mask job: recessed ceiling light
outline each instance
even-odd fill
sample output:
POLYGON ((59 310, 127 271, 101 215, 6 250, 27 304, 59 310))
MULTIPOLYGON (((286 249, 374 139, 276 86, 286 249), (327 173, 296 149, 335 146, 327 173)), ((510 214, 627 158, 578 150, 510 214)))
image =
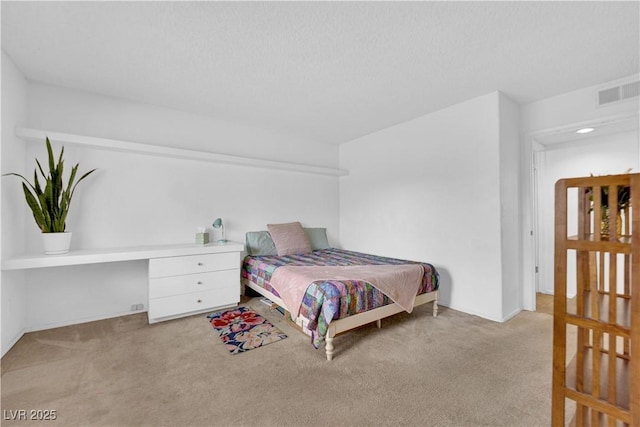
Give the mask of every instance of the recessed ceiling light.
POLYGON ((583 134, 589 133, 594 131, 596 129, 587 127, 588 128, 583 128, 576 131, 576 133, 583 134))

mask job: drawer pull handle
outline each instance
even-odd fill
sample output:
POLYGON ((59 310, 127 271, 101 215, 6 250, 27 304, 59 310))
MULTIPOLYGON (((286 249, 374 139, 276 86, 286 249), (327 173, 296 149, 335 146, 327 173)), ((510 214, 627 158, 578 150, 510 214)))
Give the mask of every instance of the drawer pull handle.
POLYGON ((198 262, 197 266, 198 265, 199 266, 203 266, 204 264, 202 262, 198 262))
POLYGON ((200 303, 203 301, 200 299, 198 299, 197 302, 200 303))
POLYGON ((197 285, 201 285, 204 283, 201 281, 197 281, 197 285))

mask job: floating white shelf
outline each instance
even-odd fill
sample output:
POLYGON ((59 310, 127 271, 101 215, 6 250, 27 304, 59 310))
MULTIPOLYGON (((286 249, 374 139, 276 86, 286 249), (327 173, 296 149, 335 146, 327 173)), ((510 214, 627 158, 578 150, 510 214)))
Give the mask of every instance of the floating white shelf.
POLYGON ((16 127, 15 135, 24 140, 42 142, 47 136, 51 140, 60 143, 94 147, 113 151, 128 152, 157 156, 227 164, 250 167, 254 167, 322 175, 337 176, 349 175, 347 171, 339 169, 302 164, 236 156, 200 151, 138 143, 109 139, 85 136, 21 127, 16 127))
POLYGON ((235 242, 228 242, 224 243, 213 243, 204 245, 190 244, 158 245, 118 248, 82 250, 76 250, 60 255, 49 255, 39 254, 18 256, 2 261, 2 270, 15 270, 78 265, 141 260, 164 257, 219 253, 236 251, 240 252, 244 250, 244 244, 235 242))

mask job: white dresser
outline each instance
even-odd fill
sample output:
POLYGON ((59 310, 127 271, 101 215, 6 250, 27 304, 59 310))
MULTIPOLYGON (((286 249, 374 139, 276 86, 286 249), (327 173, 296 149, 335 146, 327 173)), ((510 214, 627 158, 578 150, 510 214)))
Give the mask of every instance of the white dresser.
POLYGON ((223 245, 204 245, 199 253, 191 255, 174 256, 153 258, 149 259, 149 290, 148 317, 149 323, 157 322, 237 305, 240 299, 240 277, 241 253, 244 248, 242 244, 230 242, 223 245))

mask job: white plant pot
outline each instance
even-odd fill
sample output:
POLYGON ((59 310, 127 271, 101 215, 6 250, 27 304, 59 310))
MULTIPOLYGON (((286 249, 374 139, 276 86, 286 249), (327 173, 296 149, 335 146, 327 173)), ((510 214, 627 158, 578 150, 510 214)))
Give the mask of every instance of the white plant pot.
POLYGON ((70 247, 72 232, 58 232, 56 233, 42 233, 44 249, 44 254, 63 254, 68 252, 70 247))

